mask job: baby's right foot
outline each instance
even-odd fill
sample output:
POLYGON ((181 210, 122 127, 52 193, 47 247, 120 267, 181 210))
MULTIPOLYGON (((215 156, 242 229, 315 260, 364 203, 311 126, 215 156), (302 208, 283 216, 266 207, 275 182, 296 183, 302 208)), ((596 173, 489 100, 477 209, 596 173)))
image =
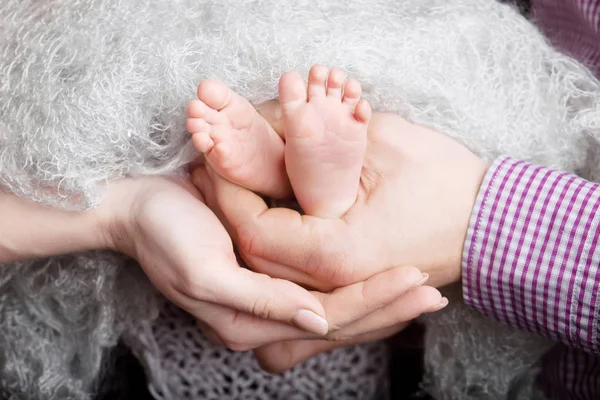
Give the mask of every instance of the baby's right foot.
POLYGON ((342 93, 345 77, 340 69, 332 69, 329 74, 327 68, 317 64, 309 71, 308 88, 299 74, 295 72, 288 72, 281 77, 279 85, 280 103, 283 115, 286 145, 285 150, 285 158, 288 175, 298 202, 307 214, 322 217, 338 217, 346 213, 356 200, 367 142, 367 128, 371 115, 370 105, 364 100, 360 100, 361 90, 360 83, 354 79, 350 79, 345 85, 342 93))
POLYGON ((292 193, 285 168, 284 155, 284 142, 280 137, 247 100, 238 95, 220 81, 208 79, 201 82, 198 88, 198 100, 193 100, 188 107, 187 129, 192 134, 195 147, 204 154, 207 161, 221 176, 244 187, 276 199, 289 197, 292 193))

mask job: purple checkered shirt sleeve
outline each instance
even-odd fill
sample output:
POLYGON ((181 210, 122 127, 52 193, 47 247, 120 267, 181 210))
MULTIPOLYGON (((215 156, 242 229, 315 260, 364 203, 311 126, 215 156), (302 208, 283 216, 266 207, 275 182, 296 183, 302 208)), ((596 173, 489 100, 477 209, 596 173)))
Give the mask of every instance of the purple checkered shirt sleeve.
POLYGON ((600 77, 600 0, 532 0, 532 5, 535 22, 554 44, 585 64, 590 68, 593 73, 600 77))
MULTIPOLYGON (((463 271, 464 292, 467 303, 484 313, 522 329, 533 331, 564 343, 557 346, 542 359, 542 371, 540 382, 548 398, 561 400, 600 399, 599 290, 598 251, 598 186, 573 176, 509 159, 500 159, 490 168, 477 202, 465 248, 463 271)), ((532 0, 534 21, 555 45, 587 65, 600 78, 600 0, 532 0)))
POLYGON ((496 160, 486 175, 474 208, 463 252, 463 280, 464 298, 467 304, 484 314, 523 330, 536 332, 544 336, 590 353, 600 354, 600 244, 600 186, 570 174, 556 171, 506 157, 496 160))

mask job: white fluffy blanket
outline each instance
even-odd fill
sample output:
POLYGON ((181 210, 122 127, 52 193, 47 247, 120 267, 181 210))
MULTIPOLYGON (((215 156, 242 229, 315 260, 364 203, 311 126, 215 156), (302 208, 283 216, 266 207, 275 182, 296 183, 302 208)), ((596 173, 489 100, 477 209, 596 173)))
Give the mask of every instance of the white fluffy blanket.
MULTIPOLYGON (((305 72, 315 62, 342 67, 362 81, 366 98, 380 111, 392 111, 456 137, 489 161, 502 153, 597 178, 596 141, 600 134, 600 84, 581 66, 551 48, 532 25, 511 8, 488 0, 323 1, 237 0, 4 0, 0 6, 0 188, 44 203, 71 208, 89 208, 99 203, 105 182, 131 174, 155 174, 174 171, 188 160, 191 154, 183 112, 201 78, 216 76, 255 103, 275 97, 277 78, 289 68, 305 72)), ((122 268, 128 261, 114 255, 95 252, 40 261, 0 266, 0 385, 28 398, 86 398, 101 368, 102 353, 124 332, 134 335, 140 325, 156 317, 155 294, 136 268, 122 268)), ((434 384, 456 386, 446 395, 466 400, 482 393, 466 390, 481 363, 467 361, 497 356, 497 349, 523 343, 523 335, 510 329, 501 337, 481 319, 482 332, 495 338, 485 343, 477 331, 462 331, 463 324, 447 324, 447 329, 429 337, 431 349, 452 337, 455 354, 444 360, 432 358, 434 384), (461 360, 448 380, 448 358, 461 360), (493 344, 468 349, 471 342, 493 344)), ((502 393, 515 374, 487 371, 478 390, 502 393)), ((532 355, 523 354, 495 367, 502 370, 530 364, 532 355)), ((463 310, 458 314, 467 321, 475 317, 463 310)), ((453 318, 450 312, 438 318, 453 318)))

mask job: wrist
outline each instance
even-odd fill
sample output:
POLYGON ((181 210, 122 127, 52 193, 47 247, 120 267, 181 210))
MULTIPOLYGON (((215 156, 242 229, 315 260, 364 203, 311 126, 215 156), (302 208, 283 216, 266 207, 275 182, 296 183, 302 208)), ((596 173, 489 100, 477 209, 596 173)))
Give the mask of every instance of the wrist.
POLYGON ((94 211, 100 248, 110 250, 117 251, 135 257, 134 234, 136 215, 137 217, 136 207, 142 187, 137 179, 126 178, 119 180, 110 182, 100 205, 94 211))
POLYGON ((479 192, 482 184, 490 165, 480 158, 469 152, 468 157, 463 157, 464 163, 457 165, 458 169, 454 179, 447 180, 453 187, 455 202, 450 211, 454 216, 450 221, 448 240, 449 246, 446 261, 446 265, 435 277, 432 285, 439 287, 460 282, 462 278, 463 260, 463 253, 479 192))
POLYGON ((103 248, 120 252, 139 260, 138 253, 138 239, 143 238, 144 225, 156 215, 156 203, 165 204, 164 195, 170 196, 176 192, 188 192, 201 201, 201 195, 193 185, 187 179, 177 176, 166 177, 162 176, 143 176, 145 177, 127 178, 111 182, 101 204, 97 209, 100 232, 102 238, 103 248))

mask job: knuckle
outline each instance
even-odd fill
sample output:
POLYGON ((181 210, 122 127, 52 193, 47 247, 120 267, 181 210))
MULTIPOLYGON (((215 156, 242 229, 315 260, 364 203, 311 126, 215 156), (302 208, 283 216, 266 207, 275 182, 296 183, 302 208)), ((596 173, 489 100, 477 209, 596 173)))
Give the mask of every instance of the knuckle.
POLYGON ((367 286, 364 282, 361 284, 360 297, 360 304, 362 304, 365 309, 370 309, 371 304, 369 303, 374 303, 374 301, 370 301, 369 296, 367 292, 367 286))
POLYGON ((328 254, 328 266, 329 272, 327 277, 328 281, 338 286, 343 286, 354 283, 356 282, 354 265, 350 261, 349 253, 343 248, 339 247, 328 254))
POLYGON ((269 298, 263 297, 261 296, 254 301, 252 305, 250 310, 251 314, 264 319, 270 319, 271 315, 271 302, 269 298))
POLYGON ((323 238, 318 241, 318 246, 315 246, 315 250, 311 252, 306 261, 305 271, 312 276, 330 284, 334 287, 344 286, 353 282, 354 276, 354 265, 351 261, 354 250, 348 247, 338 240, 333 241, 323 238))
POLYGON ((329 272, 327 280, 337 286, 342 286, 349 283, 348 275, 346 267, 343 262, 336 258, 333 258, 329 266, 329 272))
POLYGON ((321 277, 322 272, 325 268, 326 263, 324 259, 320 253, 315 251, 311 251, 309 255, 307 256, 305 264, 304 269, 308 275, 315 277, 321 277))

